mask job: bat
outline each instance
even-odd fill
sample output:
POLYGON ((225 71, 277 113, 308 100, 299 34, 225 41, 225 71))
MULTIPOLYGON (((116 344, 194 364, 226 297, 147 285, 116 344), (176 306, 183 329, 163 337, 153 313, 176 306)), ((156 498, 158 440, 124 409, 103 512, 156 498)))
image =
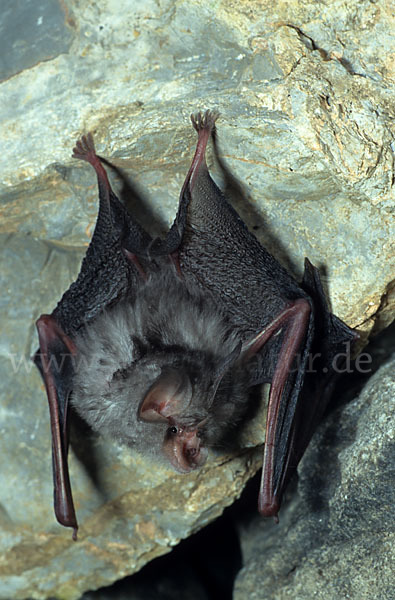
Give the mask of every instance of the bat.
POLYGON ((211 178, 205 159, 206 146, 216 127, 217 113, 208 111, 190 116, 198 137, 195 154, 183 185, 175 219, 164 239, 152 238, 126 210, 113 191, 100 158, 96 154, 92 135, 83 136, 75 145, 73 157, 88 162, 96 171, 99 193, 99 209, 95 229, 78 276, 50 315, 44 314, 36 321, 40 346, 33 358, 45 384, 49 405, 52 442, 55 516, 60 524, 73 528, 74 540, 78 530, 67 464, 69 405, 96 431, 111 435, 120 442, 165 459, 179 472, 187 473, 204 465, 209 448, 220 445, 232 429, 241 426, 251 399, 251 388, 265 382, 270 383, 262 475, 257 507, 262 515, 277 517, 285 489, 302 456, 329 401, 335 357, 357 334, 329 311, 317 269, 306 258, 303 280, 299 285, 251 233, 211 178))

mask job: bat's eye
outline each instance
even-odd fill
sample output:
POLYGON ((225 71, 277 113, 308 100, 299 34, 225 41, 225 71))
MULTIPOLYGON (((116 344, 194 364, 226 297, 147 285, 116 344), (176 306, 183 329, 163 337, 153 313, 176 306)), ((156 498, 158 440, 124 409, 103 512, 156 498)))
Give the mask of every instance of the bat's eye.
POLYGON ((201 438, 203 434, 202 435, 202 431, 198 430, 196 432, 196 437, 201 438))
POLYGON ((178 428, 175 426, 173 426, 168 429, 168 433, 174 435, 178 433, 178 428))

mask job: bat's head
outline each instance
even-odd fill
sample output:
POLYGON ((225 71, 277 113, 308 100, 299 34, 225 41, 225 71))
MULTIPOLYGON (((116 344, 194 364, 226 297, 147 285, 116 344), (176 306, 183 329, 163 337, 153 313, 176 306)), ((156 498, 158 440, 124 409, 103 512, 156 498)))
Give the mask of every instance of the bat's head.
POLYGON ((199 423, 187 416, 193 397, 193 382, 186 368, 165 368, 153 384, 144 398, 139 409, 139 417, 145 422, 154 424, 159 423, 168 424, 162 448, 165 455, 176 470, 182 472, 188 472, 203 465, 207 456, 207 450, 202 446, 199 428, 199 423))
POLYGON ((81 417, 87 421, 93 429, 156 459, 164 457, 179 472, 189 472, 203 465, 208 454, 207 447, 223 445, 231 429, 239 422, 247 405, 248 389, 241 342, 232 325, 198 289, 185 287, 185 282, 171 273, 157 282, 154 277, 138 290, 138 298, 132 303, 126 300, 103 312, 77 334, 74 339, 77 349, 71 402, 81 417))
POLYGON ((148 423, 168 424, 163 442, 162 451, 176 470, 185 474, 205 464, 208 452, 205 444, 208 440, 207 432, 210 428, 210 421, 216 421, 215 408, 217 391, 223 379, 240 354, 241 345, 239 343, 232 352, 214 365, 206 363, 198 366, 185 363, 176 367, 170 366, 163 368, 161 373, 146 394, 139 408, 139 418, 148 423))

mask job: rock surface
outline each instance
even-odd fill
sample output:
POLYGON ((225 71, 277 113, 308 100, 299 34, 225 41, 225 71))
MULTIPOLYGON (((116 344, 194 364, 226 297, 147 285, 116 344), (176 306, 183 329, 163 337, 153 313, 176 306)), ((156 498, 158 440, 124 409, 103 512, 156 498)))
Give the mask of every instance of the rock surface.
POLYGON ((298 600, 330 600, 340 598, 371 600, 375 598, 389 600, 393 598, 393 576, 395 564, 394 492, 393 467, 394 435, 395 357, 372 377, 358 398, 333 413, 322 426, 310 445, 299 469, 298 496, 283 513, 279 527, 255 518, 242 533, 241 538, 245 566, 237 577, 234 598, 240 600, 246 598, 272 600, 291 598, 298 600))
POLYGON ((76 275, 97 214, 95 179, 88 167, 70 160, 71 150, 79 133, 93 130, 99 152, 122 172, 112 172, 114 184, 149 230, 164 231, 173 220, 180 188, 194 150, 195 135, 187 119, 190 112, 207 107, 219 109, 217 161, 211 156, 215 178, 226 189, 245 220, 265 245, 299 277, 305 255, 327 269, 329 291, 334 311, 366 337, 373 328, 381 328, 393 318, 390 209, 393 204, 394 97, 394 16, 385 1, 333 3, 323 13, 317 3, 226 2, 136 2, 108 0, 99 4, 44 0, 33 7, 24 3, 8 3, 0 18, 2 46, 2 82, 0 86, 0 131, 2 146, 0 173, 1 299, 0 416, 2 465, 0 471, 0 598, 78 598, 84 590, 96 588, 130 573, 215 517, 240 493, 246 480, 256 471, 259 453, 215 457, 204 471, 184 479, 150 465, 109 442, 87 436, 83 444, 72 443, 71 472, 82 529, 78 545, 56 525, 52 516, 49 425, 43 385, 28 359, 38 346, 33 323, 40 313, 49 312, 76 275))

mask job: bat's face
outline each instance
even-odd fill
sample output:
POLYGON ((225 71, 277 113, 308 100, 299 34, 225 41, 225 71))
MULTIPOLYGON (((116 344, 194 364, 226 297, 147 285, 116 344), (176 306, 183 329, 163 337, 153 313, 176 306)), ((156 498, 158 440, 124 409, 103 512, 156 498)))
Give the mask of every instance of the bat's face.
POLYGON ((204 444, 204 436, 203 429, 209 420, 210 410, 220 380, 218 376, 208 385, 201 384, 207 380, 207 372, 205 378, 196 376, 186 368, 177 368, 169 367, 162 370, 161 374, 153 384, 144 398, 139 409, 139 418, 148 423, 167 423, 168 427, 164 436, 162 450, 164 455, 178 472, 186 473, 201 466, 205 463, 208 452, 204 444))
POLYGON ((205 462, 208 454, 208 450, 202 443, 201 436, 199 428, 193 429, 186 428, 181 425, 176 424, 169 427, 164 438, 163 451, 165 455, 176 470, 183 473, 187 473, 202 466, 205 462))

